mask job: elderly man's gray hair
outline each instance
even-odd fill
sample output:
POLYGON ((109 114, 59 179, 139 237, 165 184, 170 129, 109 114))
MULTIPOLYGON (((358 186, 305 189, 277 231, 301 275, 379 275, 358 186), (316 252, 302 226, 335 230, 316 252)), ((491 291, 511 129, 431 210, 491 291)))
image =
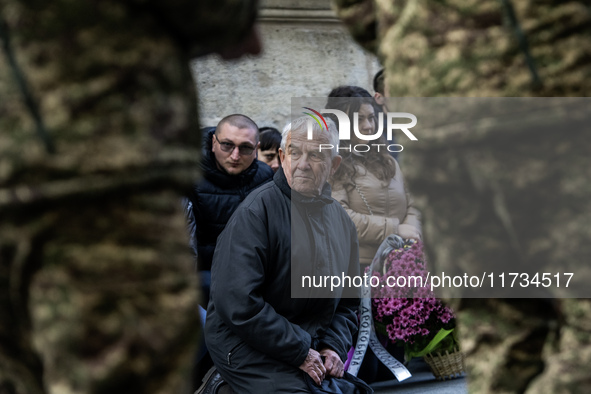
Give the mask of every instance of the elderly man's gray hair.
POLYGON ((289 134, 303 134, 307 135, 308 131, 308 124, 311 124, 313 135, 316 136, 321 135, 321 133, 327 133, 328 143, 333 147, 331 150, 331 158, 337 155, 337 149, 339 145, 339 134, 335 123, 329 118, 325 118, 328 128, 328 132, 324 130, 318 123, 308 116, 301 116, 285 126, 282 132, 281 149, 286 153, 286 141, 289 134))

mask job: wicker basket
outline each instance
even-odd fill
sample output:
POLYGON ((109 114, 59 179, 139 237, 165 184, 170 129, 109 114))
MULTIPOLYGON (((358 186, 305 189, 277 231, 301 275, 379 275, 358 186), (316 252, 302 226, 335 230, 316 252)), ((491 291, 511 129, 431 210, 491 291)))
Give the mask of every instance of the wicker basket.
POLYGON ((446 378, 450 379, 461 376, 464 371, 464 354, 456 348, 451 354, 447 351, 443 355, 438 352, 435 355, 431 354, 424 355, 424 359, 430 367, 434 376, 439 380, 445 380, 446 378))

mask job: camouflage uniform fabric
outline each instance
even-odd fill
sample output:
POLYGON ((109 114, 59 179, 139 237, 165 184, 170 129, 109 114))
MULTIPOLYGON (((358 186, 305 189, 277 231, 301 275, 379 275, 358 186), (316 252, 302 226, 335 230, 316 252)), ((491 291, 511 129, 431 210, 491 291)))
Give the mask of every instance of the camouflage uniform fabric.
MULTIPOLYGON (((486 268, 516 264, 533 267, 578 265, 579 269, 591 260, 591 251, 588 241, 591 231, 587 219, 591 213, 590 139, 587 131, 563 132, 559 129, 546 128, 531 136, 516 134, 499 149, 500 141, 495 135, 459 135, 457 139, 440 139, 435 130, 420 135, 418 147, 408 152, 402 165, 406 178, 423 214, 425 238, 431 261, 440 271, 454 266, 486 268)), ((587 96, 591 86, 591 17, 588 4, 582 1, 453 1, 332 0, 335 8, 355 39, 366 48, 377 54, 385 68, 387 97, 467 96, 478 97, 545 96, 587 96)), ((556 393, 591 392, 591 382, 587 372, 591 366, 591 302, 587 299, 455 299, 462 345, 467 353, 469 390, 476 393, 556 393)))
POLYGON ((198 293, 180 198, 198 176, 200 134, 197 127, 196 99, 188 62, 191 58, 234 45, 252 28, 256 14, 255 1, 222 0, 188 1, 177 0, 87 1, 0 0, 0 221, 0 393, 178 393, 186 379, 198 333, 198 293))

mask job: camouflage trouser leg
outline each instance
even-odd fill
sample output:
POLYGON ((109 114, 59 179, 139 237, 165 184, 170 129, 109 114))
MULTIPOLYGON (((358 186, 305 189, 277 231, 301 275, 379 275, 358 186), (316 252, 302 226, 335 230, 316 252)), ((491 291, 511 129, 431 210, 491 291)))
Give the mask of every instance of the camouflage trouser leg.
POLYGON ((557 300, 527 299, 516 300, 504 299, 474 299, 463 300, 458 312, 460 336, 463 348, 467 354, 467 364, 470 392, 479 393, 591 393, 591 308, 591 299, 561 299, 557 300))
POLYGON ((197 287, 186 237, 184 215, 177 195, 169 191, 144 191, 83 202, 74 200, 48 207, 35 207, 5 216, 0 225, 0 393, 166 393, 179 392, 190 367, 198 332, 197 287))
POLYGON ((546 344, 543 355, 547 366, 543 374, 534 380, 528 389, 526 393, 546 393, 550 394, 575 393, 591 393, 591 299, 564 299, 559 301, 563 322, 560 328, 560 335, 555 344, 546 344))
POLYGON ((524 393, 532 381, 544 371, 546 361, 544 349, 555 341, 559 320, 555 303, 551 300, 541 299, 467 299, 462 301, 457 311, 459 335, 463 349, 466 353, 466 363, 470 393, 524 393))

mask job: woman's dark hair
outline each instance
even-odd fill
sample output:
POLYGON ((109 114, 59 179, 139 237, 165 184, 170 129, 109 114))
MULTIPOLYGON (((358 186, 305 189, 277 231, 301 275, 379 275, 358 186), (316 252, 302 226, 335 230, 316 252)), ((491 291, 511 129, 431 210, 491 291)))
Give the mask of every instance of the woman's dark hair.
MULTIPOLYGON (((395 161, 384 147, 387 142, 383 134, 377 141, 378 144, 384 144, 379 151, 371 154, 356 154, 345 149, 341 149, 339 154, 343 157, 341 164, 333 177, 336 181, 341 181, 349 188, 355 187, 352 181, 356 172, 354 164, 359 163, 365 167, 379 179, 385 181, 394 177, 396 169, 395 161)), ((376 106, 372 96, 365 89, 354 86, 341 86, 332 90, 327 100, 326 109, 337 109, 346 113, 349 117, 352 124, 354 112, 359 112, 362 105, 367 104, 372 106, 377 113, 376 106)), ((349 148, 351 141, 341 141, 341 146, 349 148)))
POLYGON ((260 144, 259 149, 263 151, 268 150, 278 150, 280 146, 281 142, 281 133, 276 129, 272 127, 263 127, 259 129, 260 131, 259 137, 260 139, 260 144))
POLYGON ((384 83, 385 76, 384 75, 384 69, 380 69, 375 75, 373 81, 373 87, 374 91, 383 95, 384 93, 385 88, 384 83))
MULTIPOLYGON (((371 104, 374 108, 374 112, 378 112, 376 106, 371 94, 366 89, 356 86, 342 85, 331 90, 328 96, 327 102, 325 106, 326 109, 338 109, 348 114, 352 122, 352 114, 359 111, 361 104, 371 104), (358 100, 361 98, 369 98, 372 100, 358 100), (352 100, 351 98, 357 98, 352 100)), ((336 116, 330 114, 325 115, 332 119, 337 125, 338 123, 336 116)))
POLYGON ((334 97, 338 97, 342 98, 347 97, 373 97, 367 90, 357 86, 342 85, 336 88, 332 89, 328 96, 329 98, 334 97))

